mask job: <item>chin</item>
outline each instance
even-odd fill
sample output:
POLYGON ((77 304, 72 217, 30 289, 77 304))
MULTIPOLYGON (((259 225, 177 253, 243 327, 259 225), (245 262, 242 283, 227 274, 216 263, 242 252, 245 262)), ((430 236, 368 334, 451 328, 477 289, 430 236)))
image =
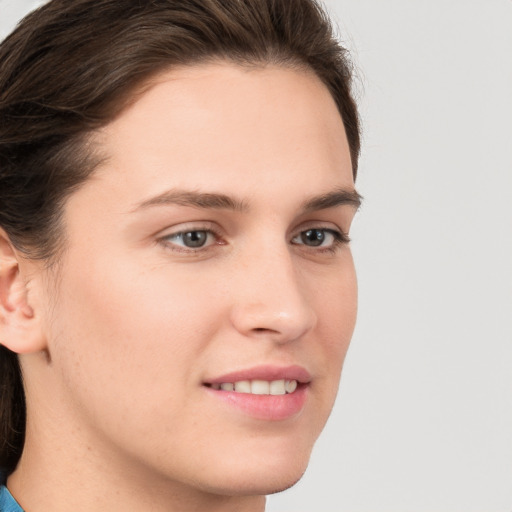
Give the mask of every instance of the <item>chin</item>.
POLYGON ((269 495, 279 493, 284 491, 294 486, 301 479, 307 469, 305 467, 298 476, 294 474, 293 478, 284 479, 274 479, 271 485, 266 488, 266 490, 263 490, 262 494, 269 495))
POLYGON ((278 493, 290 488, 294 485, 301 479, 307 468, 309 461, 309 453, 306 457, 294 455, 287 460, 279 460, 270 461, 268 460, 264 463, 252 461, 242 465, 238 463, 230 471, 225 469, 224 478, 221 471, 217 476, 221 478, 211 486, 210 492, 216 487, 215 493, 218 494, 235 496, 266 495, 278 493))
POLYGON ((302 477, 305 471, 305 467, 302 471, 293 474, 282 476, 284 475, 266 477, 250 482, 246 480, 242 481, 234 482, 230 485, 225 481, 219 486, 215 485, 210 488, 205 490, 214 494, 229 496, 259 496, 275 494, 282 492, 294 486, 302 477))

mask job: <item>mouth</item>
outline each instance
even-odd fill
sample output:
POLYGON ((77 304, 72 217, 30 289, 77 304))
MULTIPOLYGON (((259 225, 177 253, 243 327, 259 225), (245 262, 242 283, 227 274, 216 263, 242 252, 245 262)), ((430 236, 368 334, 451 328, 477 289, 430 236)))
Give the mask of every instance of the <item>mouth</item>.
POLYGON ((246 370, 231 373, 207 381, 203 383, 210 395, 229 407, 246 416, 261 420, 279 421, 296 417, 302 412, 306 403, 311 376, 304 368, 297 366, 291 366, 286 368, 271 366, 261 366, 246 370))

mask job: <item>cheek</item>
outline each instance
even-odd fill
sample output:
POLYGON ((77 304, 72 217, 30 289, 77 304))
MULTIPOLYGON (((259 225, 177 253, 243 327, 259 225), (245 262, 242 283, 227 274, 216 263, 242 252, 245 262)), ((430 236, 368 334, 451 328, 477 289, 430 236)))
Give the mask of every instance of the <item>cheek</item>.
POLYGON ((355 326, 357 314, 357 280, 352 259, 349 254, 341 272, 333 273, 330 279, 324 282, 324 292, 316 295, 315 307, 318 313, 318 343, 323 347, 325 374, 329 379, 330 394, 333 401, 337 392, 341 371, 355 326))
POLYGON ((357 302, 358 298, 357 281, 353 260, 349 251, 347 251, 341 264, 323 277, 321 287, 317 282, 315 287, 312 287, 315 299, 315 306, 320 323, 323 326, 328 330, 335 339, 349 341, 354 330, 357 313, 357 302))
POLYGON ((171 280, 161 278, 164 272, 146 269, 141 265, 114 258, 116 265, 106 261, 84 261, 77 263, 63 275, 58 301, 53 312, 53 346, 49 347, 53 361, 74 401, 79 401, 83 411, 89 409, 93 416, 101 415, 108 418, 111 411, 119 418, 129 414, 135 402, 141 415, 160 415, 163 402, 168 408, 181 407, 184 394, 175 392, 195 378, 193 362, 197 357, 215 324, 216 313, 211 302, 207 308, 202 295, 193 292, 195 284, 188 279, 186 284, 179 276, 171 280))

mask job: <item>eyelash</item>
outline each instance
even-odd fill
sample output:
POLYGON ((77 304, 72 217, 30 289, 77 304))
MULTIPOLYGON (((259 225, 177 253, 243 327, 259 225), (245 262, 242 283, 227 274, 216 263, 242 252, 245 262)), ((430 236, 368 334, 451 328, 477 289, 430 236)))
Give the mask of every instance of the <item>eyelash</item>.
MULTIPOLYGON (((181 230, 177 232, 166 235, 158 239, 158 242, 163 244, 165 247, 174 252, 190 254, 199 254, 207 251, 219 245, 225 245, 225 243, 221 242, 222 236, 220 232, 210 226, 206 227, 196 227, 189 229, 181 230), (170 240, 192 233, 206 233, 207 236, 212 235, 215 239, 214 243, 204 246, 200 246, 196 248, 180 246, 170 240)), ((319 253, 328 253, 335 254, 342 246, 346 245, 350 242, 350 238, 346 233, 331 228, 319 227, 313 227, 302 230, 291 238, 292 244, 305 247, 309 250, 319 253), (317 246, 309 246, 303 243, 297 243, 292 241, 309 231, 313 231, 322 232, 326 234, 332 235, 333 239, 332 244, 327 247, 317 246)))
POLYGON ((226 245, 220 241, 223 235, 217 230, 210 225, 208 226, 200 226, 182 230, 168 234, 158 239, 158 242, 162 243, 165 247, 174 252, 192 254, 196 254, 211 250, 213 246, 220 245, 226 245), (212 235, 215 239, 215 243, 205 246, 207 247, 202 246, 195 248, 191 248, 184 246, 180 246, 170 240, 186 235, 190 233, 206 233, 207 235, 212 235))
POLYGON ((313 231, 322 232, 326 234, 332 235, 333 239, 332 244, 326 247, 319 246, 318 245, 316 249, 315 246, 308 246, 302 243, 296 243, 296 245, 302 245, 316 252, 336 254, 339 249, 343 246, 348 244, 350 240, 349 236, 345 233, 341 231, 335 230, 330 228, 318 227, 313 227, 308 229, 300 231, 297 235, 292 238, 292 241, 297 238, 308 232, 313 231))

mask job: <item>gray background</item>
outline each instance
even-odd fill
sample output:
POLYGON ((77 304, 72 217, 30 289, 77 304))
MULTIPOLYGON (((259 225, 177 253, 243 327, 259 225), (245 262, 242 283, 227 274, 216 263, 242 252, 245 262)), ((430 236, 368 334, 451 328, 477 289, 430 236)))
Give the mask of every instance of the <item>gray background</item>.
MULTIPOLYGON (((268 512, 512 512, 512 0, 327 0, 327 4, 359 69, 358 88, 365 134, 358 186, 366 201, 356 219, 352 237, 360 284, 360 313, 355 336, 347 358, 338 403, 315 450, 308 472, 293 490, 269 498, 268 512)), ((0 35, 5 35, 22 15, 41 2, 25 0, 0 0, 0 35)))

